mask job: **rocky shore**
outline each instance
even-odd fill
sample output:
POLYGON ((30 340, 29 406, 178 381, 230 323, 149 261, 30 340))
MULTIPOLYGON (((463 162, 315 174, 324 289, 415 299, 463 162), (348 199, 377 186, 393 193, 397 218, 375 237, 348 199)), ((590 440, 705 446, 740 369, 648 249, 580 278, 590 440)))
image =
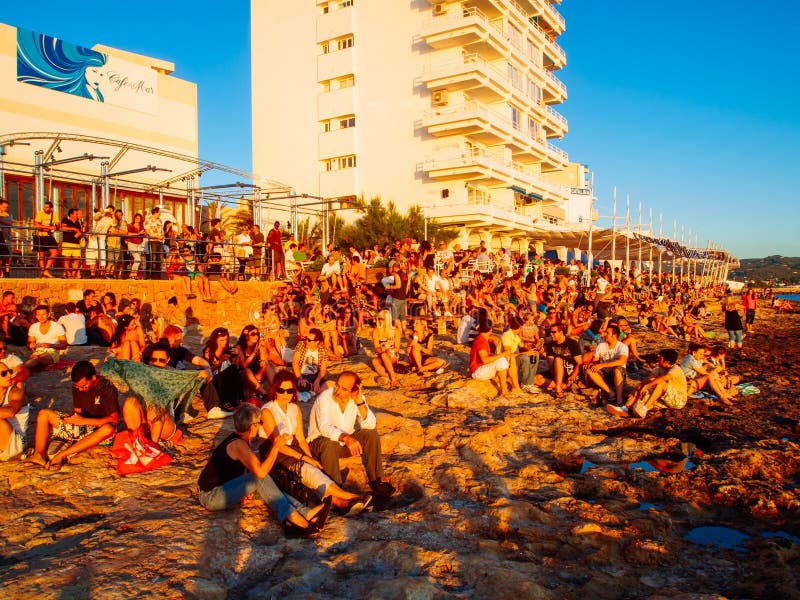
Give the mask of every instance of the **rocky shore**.
MULTIPOLYGON (((452 328, 439 346, 451 369, 427 379, 406 375, 400 390, 386 391, 376 387, 363 350, 354 363, 366 381, 368 397, 378 416, 389 478, 413 504, 349 519, 336 518, 312 540, 286 539, 262 502, 220 514, 208 514, 197 503, 195 481, 213 443, 230 430, 230 422, 199 420, 188 425, 185 445, 172 465, 150 473, 121 477, 112 469, 108 448, 97 448, 54 474, 18 460, 0 464, 0 578, 5 598, 128 598, 138 596, 173 598, 485 598, 800 598, 800 414, 796 350, 800 318, 762 308, 743 350, 729 354, 729 369, 760 390, 760 394, 736 396, 733 408, 695 399, 682 411, 653 411, 646 420, 613 418, 583 395, 571 394, 558 402, 548 393, 500 399, 491 385, 467 380, 467 348, 454 345, 452 328)), ((28 382, 29 397, 36 406, 69 407, 69 379, 64 371, 36 374, 28 382)), ((642 352, 650 354, 667 345, 685 351, 685 342, 644 332, 642 352)), ((69 350, 67 358, 103 358, 101 349, 69 350)), ((354 469, 347 485, 364 487, 363 473, 354 469)), ((724 335, 719 317, 706 322, 706 328, 724 335)), ((200 337, 186 339, 197 350, 200 337)))

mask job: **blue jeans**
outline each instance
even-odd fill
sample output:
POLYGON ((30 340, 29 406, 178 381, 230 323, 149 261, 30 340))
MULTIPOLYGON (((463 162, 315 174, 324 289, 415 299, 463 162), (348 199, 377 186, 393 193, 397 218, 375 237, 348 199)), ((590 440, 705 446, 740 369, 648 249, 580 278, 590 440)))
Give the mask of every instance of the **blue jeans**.
POLYGON ((257 478, 251 473, 247 473, 208 491, 200 491, 199 499, 202 506, 211 511, 218 511, 227 509, 240 503, 244 496, 256 492, 268 505, 278 518, 279 522, 283 523, 290 514, 297 510, 304 509, 301 513, 307 512, 307 508, 292 497, 282 492, 268 475, 263 478, 257 478))
POLYGON ((728 330, 729 340, 729 344, 735 344, 738 346, 742 346, 743 336, 743 330, 728 330))

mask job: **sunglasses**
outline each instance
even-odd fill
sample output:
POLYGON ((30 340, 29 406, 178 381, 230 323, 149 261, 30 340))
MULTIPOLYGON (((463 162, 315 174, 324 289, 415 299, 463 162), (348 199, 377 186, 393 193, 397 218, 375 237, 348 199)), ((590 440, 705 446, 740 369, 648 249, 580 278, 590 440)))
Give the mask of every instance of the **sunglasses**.
POLYGON ((168 362, 168 358, 158 358, 155 357, 151 358, 150 362, 156 364, 167 364, 168 362))
POLYGON ((251 331, 247 333, 247 335, 252 336, 259 336, 259 332, 257 331, 251 331))
POLYGON ((11 373, 11 370, 4 370, 0 371, 0 377, 4 377, 11 373))
POLYGON ((286 394, 290 394, 294 393, 294 387, 287 387, 289 388, 283 387, 281 387, 276 389, 276 393, 286 394))

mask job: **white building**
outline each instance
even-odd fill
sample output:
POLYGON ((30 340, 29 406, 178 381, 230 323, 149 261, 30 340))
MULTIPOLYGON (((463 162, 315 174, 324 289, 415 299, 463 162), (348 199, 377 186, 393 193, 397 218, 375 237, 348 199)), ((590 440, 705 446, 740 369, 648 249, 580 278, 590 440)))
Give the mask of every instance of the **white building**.
POLYGON ((571 187, 580 190, 576 197, 585 198, 588 186, 585 166, 569 163, 567 154, 550 141, 567 133, 567 120, 552 107, 566 100, 566 87, 554 74, 565 65, 566 55, 555 39, 564 32, 565 20, 548 0, 467 0, 463 2, 364 0, 320 0, 288 3, 280 0, 252 0, 253 172, 266 173, 329 200, 379 196, 385 201, 392 200, 401 211, 419 204, 429 217, 461 227, 463 243, 493 239, 493 245, 520 246, 536 236, 536 231, 588 224, 590 208, 586 201, 570 207, 571 187))

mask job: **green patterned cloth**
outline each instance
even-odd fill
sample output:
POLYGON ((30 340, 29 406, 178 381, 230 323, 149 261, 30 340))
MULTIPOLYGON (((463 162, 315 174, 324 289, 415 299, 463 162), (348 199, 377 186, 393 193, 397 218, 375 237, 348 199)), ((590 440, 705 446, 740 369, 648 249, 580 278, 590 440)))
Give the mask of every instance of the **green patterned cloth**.
POLYGON ((204 373, 200 371, 187 371, 153 367, 139 362, 127 360, 118 360, 110 356, 105 362, 101 371, 101 375, 107 378, 120 390, 128 389, 142 398, 146 404, 162 408, 167 407, 174 399, 176 413, 191 405, 192 400, 205 381, 204 373))

